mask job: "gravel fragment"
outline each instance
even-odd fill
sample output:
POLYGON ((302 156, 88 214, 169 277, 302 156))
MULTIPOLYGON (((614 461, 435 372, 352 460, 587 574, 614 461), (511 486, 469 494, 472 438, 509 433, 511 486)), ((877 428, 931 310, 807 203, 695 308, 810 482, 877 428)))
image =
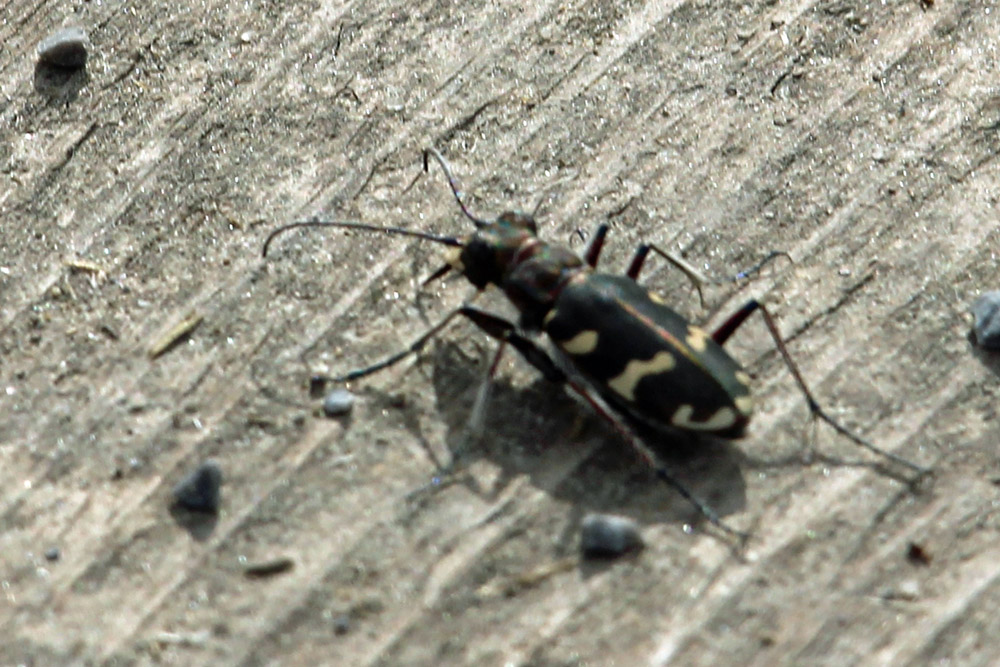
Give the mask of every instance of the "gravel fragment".
POLYGON ((53 562, 58 561, 61 555, 59 549, 55 547, 51 547, 44 552, 44 556, 48 561, 53 562))
POLYGON ((994 350, 1000 350, 1000 291, 991 291, 983 294, 975 301, 972 307, 972 312, 974 320, 974 333, 977 343, 982 347, 994 350))
POLYGON ((351 624, 349 616, 343 614, 334 619, 333 626, 335 634, 339 635, 343 635, 349 632, 351 624))
POLYGON ((589 514, 583 518, 581 526, 581 548, 586 557, 616 557, 633 550, 641 548, 643 544, 638 524, 633 520, 626 517, 604 514, 589 514))
POLYGON ((212 460, 206 460, 176 485, 173 490, 174 497, 177 504, 189 510, 202 512, 217 513, 220 505, 222 476, 221 468, 218 463, 212 460))
POLYGON ((59 67, 76 69, 84 66, 88 57, 86 32, 81 27, 67 27, 59 30, 51 34, 40 42, 37 49, 40 62, 59 67))
POLYGON ((907 559, 911 564, 925 566, 930 565, 932 561, 932 557, 923 545, 915 542, 909 542, 907 549, 907 559))
POLYGON ((266 561, 256 563, 249 565, 244 569, 244 573, 247 578, 254 579, 262 579, 282 574, 293 570, 295 564, 294 560, 288 557, 281 557, 266 561))
POLYGON ((328 417, 334 417, 346 415, 351 412, 356 399, 355 395, 346 389, 338 388, 328 393, 324 398, 323 403, 323 412, 328 417))

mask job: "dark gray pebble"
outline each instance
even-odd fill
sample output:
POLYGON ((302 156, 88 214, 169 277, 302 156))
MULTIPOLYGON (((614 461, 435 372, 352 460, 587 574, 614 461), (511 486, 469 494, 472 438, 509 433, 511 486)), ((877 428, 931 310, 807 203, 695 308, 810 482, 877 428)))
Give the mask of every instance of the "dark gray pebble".
POLYGON ((58 548, 54 547, 48 549, 44 552, 44 556, 48 561, 53 562, 59 560, 61 554, 58 548))
POLYGON ((977 343, 984 348, 995 350, 1000 350, 1000 291, 992 291, 983 294, 975 301, 972 307, 972 312, 974 320, 974 333, 977 343))
POLYGON ((177 504, 189 510, 202 512, 217 513, 220 505, 222 476, 221 468, 218 463, 212 460, 207 460, 178 483, 172 491, 177 504))
POLYGON ((581 526, 581 548, 586 557, 615 557, 642 547, 643 543, 638 524, 630 518, 619 516, 603 514, 589 514, 583 518, 581 526))
POLYGON ((345 635, 350 629, 350 618, 346 615, 341 615, 334 619, 333 624, 335 634, 340 635, 345 635))
POLYGON ((356 398, 350 391, 341 388, 337 388, 328 393, 324 398, 323 403, 323 412, 328 417, 342 416, 351 412, 356 398))
POLYGON ((262 579, 282 574, 291 571, 294 567, 295 563, 293 559, 286 557, 281 557, 271 560, 252 564, 247 566, 244 571, 245 576, 252 579, 262 579))
POLYGON ((84 30, 78 27, 70 27, 56 31, 44 39, 38 46, 38 56, 40 61, 47 64, 65 68, 80 68, 84 66, 88 57, 87 46, 87 36, 84 30))

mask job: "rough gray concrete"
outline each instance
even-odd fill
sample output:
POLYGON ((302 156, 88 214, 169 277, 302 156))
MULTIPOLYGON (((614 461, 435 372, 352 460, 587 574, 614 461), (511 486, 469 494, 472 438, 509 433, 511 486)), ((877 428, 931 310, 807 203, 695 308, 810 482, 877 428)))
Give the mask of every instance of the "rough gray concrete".
POLYGON ((997 288, 1000 121, 999 11, 994 2, 532 2, 200 2, 11 2, 0 12, 0 517, 0 664, 565 665, 990 664, 999 651, 997 359, 970 345, 968 307, 979 292, 997 288), (438 171, 422 177, 420 150, 429 144, 443 150, 480 215, 536 206, 544 237, 582 248, 573 231, 612 221, 602 267, 620 272, 641 239, 655 242, 718 274, 733 274, 775 248, 792 254, 746 286, 709 289, 707 310, 684 279, 655 258, 642 279, 695 320, 717 323, 751 294, 768 299, 804 375, 830 411, 886 449, 934 469, 932 481, 915 491, 823 425, 814 426, 761 321, 751 320, 729 346, 754 376, 758 411, 747 438, 733 444, 701 439, 654 443, 681 477, 737 528, 753 533, 742 560, 682 500, 658 484, 606 426, 511 357, 501 367, 482 440, 468 446, 465 475, 434 493, 418 493, 457 447, 493 345, 467 325, 452 326, 419 358, 350 386, 360 397, 350 418, 325 420, 305 387, 311 371, 342 372, 398 350, 471 293, 461 280, 418 286, 441 263, 437 247, 382 235, 306 232, 284 236, 264 262, 260 243, 275 226, 316 213, 453 234, 468 230, 438 171), (623 560, 590 565, 577 559, 578 523, 591 510, 629 515, 644 524, 645 550, 623 560), (192 518, 170 510, 172 486, 207 457, 220 462, 225 480, 219 517, 192 518), (36 45, 66 24, 85 27, 92 47, 85 71, 51 71, 36 65, 36 45), (189 335, 153 359, 149 350, 184 322, 189 335))

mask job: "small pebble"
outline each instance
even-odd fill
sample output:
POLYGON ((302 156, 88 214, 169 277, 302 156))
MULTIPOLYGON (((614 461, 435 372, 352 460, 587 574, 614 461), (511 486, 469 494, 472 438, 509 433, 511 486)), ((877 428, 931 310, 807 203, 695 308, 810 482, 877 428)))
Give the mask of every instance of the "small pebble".
POLYGON ((328 417, 333 417, 346 415, 352 410, 355 400, 355 396, 350 391, 340 388, 331 391, 324 397, 323 404, 323 412, 328 417))
POLYGON ((919 565, 930 565, 932 561, 932 558, 928 551, 920 544, 915 542, 909 542, 907 549, 907 558, 912 564, 919 565))
POLYGON ((85 66, 88 54, 87 49, 87 36, 84 30, 78 27, 69 27, 57 31, 51 34, 39 43, 37 51, 40 62, 59 67, 76 69, 85 66))
POLYGON ((343 614, 334 619, 333 626, 335 634, 340 635, 346 634, 350 629, 350 618, 345 614, 343 614))
POLYGON ((44 552, 44 556, 48 561, 53 562, 58 561, 60 557, 60 553, 59 548, 53 547, 48 549, 44 552))
POLYGON ((995 350, 1000 350, 1000 291, 991 291, 983 294, 975 301, 972 307, 972 312, 974 320, 974 333, 977 343, 982 347, 995 350))
POLYGON ((581 548, 586 557, 616 557, 633 550, 641 548, 643 544, 638 524, 630 518, 619 516, 603 514, 589 514, 583 518, 581 526, 581 548))
POLYGON ((896 591, 899 600, 915 600, 919 598, 921 594, 920 585, 916 580, 911 579, 901 582, 896 591))
POLYGON ((222 476, 221 468, 217 462, 208 459, 178 483, 173 490, 174 497, 177 504, 189 510, 202 512, 217 513, 220 505, 222 476))

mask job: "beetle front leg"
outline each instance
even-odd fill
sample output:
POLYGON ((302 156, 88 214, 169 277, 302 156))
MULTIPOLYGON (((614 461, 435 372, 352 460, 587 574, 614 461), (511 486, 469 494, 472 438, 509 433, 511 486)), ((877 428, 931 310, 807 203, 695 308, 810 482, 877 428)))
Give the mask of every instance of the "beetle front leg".
POLYGON ((608 224, 600 224, 596 230, 593 238, 590 243, 584 256, 585 262, 592 268, 596 268, 600 254, 603 248, 604 242, 609 229, 608 224))
POLYGON ((420 352, 426 344, 430 340, 444 329, 456 316, 460 315, 467 306, 463 306, 452 311, 424 333, 415 341, 405 349, 369 366, 351 371, 342 375, 333 377, 322 375, 314 375, 311 379, 311 385, 314 393, 319 390, 328 382, 340 383, 347 382, 362 378, 395 365, 410 355, 420 352))
POLYGON ((347 382, 362 378, 395 365, 410 355, 419 353, 428 342, 442 331, 456 316, 463 315, 469 316, 466 311, 483 312, 469 305, 463 305, 449 313, 437 323, 430 328, 407 348, 366 367, 350 371, 342 375, 332 377, 319 374, 313 375, 310 381, 311 392, 314 396, 321 392, 328 382, 339 383, 347 382))

